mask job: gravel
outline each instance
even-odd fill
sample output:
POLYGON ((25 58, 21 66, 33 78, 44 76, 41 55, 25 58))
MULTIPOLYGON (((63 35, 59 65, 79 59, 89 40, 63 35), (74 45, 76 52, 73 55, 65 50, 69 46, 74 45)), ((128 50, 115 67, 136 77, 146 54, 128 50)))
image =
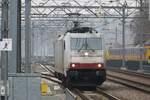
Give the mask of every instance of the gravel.
POLYGON ((111 71, 107 71, 107 74, 113 75, 119 77, 124 78, 130 80, 132 80, 136 82, 143 83, 149 85, 150 85, 150 79, 142 77, 134 76, 122 73, 119 73, 111 71))
POLYGON ((150 98, 150 94, 147 94, 140 91, 136 90, 132 88, 130 88, 120 84, 111 82, 110 81, 106 81, 102 86, 99 87, 104 90, 112 95, 113 95, 121 99, 122 100, 149 100, 150 98))
POLYGON ((101 95, 98 93, 95 92, 97 91, 84 91, 84 93, 89 99, 90 100, 108 100, 108 98, 104 97, 106 96, 101 95))

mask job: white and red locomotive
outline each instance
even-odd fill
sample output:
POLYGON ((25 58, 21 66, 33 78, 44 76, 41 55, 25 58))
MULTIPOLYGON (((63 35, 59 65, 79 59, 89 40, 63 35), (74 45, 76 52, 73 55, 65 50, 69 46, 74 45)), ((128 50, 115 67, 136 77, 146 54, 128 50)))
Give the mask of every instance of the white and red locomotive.
POLYGON ((103 35, 99 33, 98 33, 90 28, 86 27, 82 27, 79 29, 76 28, 76 29, 68 31, 67 33, 61 36, 59 36, 54 45, 55 51, 54 49, 55 63, 55 75, 60 79, 67 82, 68 85, 75 86, 95 86, 100 85, 106 80, 106 76, 104 60, 103 40, 103 35))

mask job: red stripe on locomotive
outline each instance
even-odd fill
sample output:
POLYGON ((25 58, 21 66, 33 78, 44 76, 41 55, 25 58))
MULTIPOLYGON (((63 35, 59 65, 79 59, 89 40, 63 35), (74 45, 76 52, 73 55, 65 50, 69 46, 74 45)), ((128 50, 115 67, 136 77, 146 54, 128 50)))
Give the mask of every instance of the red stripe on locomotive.
POLYGON ((104 64, 102 63, 71 63, 70 66, 71 69, 103 69, 104 68, 104 64))

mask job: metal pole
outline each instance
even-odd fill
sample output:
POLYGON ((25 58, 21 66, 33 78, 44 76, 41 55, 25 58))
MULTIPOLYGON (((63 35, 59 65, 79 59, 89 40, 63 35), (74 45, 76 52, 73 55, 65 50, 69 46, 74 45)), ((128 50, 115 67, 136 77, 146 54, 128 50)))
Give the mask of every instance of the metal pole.
POLYGON ((34 60, 35 56, 34 54, 35 52, 34 53, 35 49, 34 51, 35 45, 34 47, 35 42, 34 44, 35 39, 35 35, 34 28, 32 28, 32 39, 31 37, 32 41, 32 46, 31 44, 32 50, 32 56, 31 56, 34 60))
POLYGON ((43 33, 43 28, 39 28, 42 30, 40 30, 40 34, 41 38, 40 37, 41 41, 41 47, 42 45, 41 52, 41 57, 40 62, 42 63, 44 55, 44 48, 43 39, 43 35, 44 31, 43 33))
POLYGON ((122 64, 121 69, 126 69, 125 62, 125 51, 126 53, 125 48, 125 11, 126 5, 123 5, 122 10, 123 13, 122 18, 122 50, 123 56, 122 54, 123 59, 122 60, 122 64))
POLYGON ((25 63, 26 61, 25 71, 26 73, 30 73, 31 71, 31 33, 30 29, 31 31, 30 18, 31 4, 31 0, 25 0, 25 63))
POLYGON ((18 0, 17 4, 18 2, 17 6, 18 4, 17 13, 18 11, 17 16, 17 72, 20 73, 21 71, 21 0, 18 0))
POLYGON ((40 64, 42 62, 43 52, 43 47, 42 40, 43 39, 42 36, 43 31, 42 33, 42 28, 40 28, 40 41, 41 47, 40 51, 41 49, 40 53, 41 55, 40 60, 40 64))
MULTIPOLYGON (((1 100, 8 100, 7 91, 7 87, 8 73, 8 52, 6 51, 2 51, 1 57, 3 58, 1 58, 2 62, 1 61, 2 65, 1 67, 2 69, 1 77, 4 82, 3 81, 3 85, 5 86, 5 96, 1 97, 1 100)), ((1 38, 3 39, 4 38, 8 38, 8 0, 2 0, 2 25, 1 23, 2 27, 1 31, 2 29, 2 32, 1 38)))
MULTIPOLYGON (((142 20, 140 20, 141 29, 140 34, 140 47, 144 47, 143 46, 143 30, 144 32, 143 27, 144 26, 142 20)), ((142 56, 144 55, 142 55, 143 51, 142 48, 140 48, 140 60, 139 64, 140 66, 138 71, 141 72, 143 72, 143 61, 141 60, 143 60, 142 56)), ((145 15, 143 13, 143 8, 142 10, 143 5, 143 1, 141 0, 140 0, 140 4, 141 6, 140 10, 141 16, 145 15)))
POLYGON ((116 36, 115 41, 117 44, 117 24, 116 27, 116 36))

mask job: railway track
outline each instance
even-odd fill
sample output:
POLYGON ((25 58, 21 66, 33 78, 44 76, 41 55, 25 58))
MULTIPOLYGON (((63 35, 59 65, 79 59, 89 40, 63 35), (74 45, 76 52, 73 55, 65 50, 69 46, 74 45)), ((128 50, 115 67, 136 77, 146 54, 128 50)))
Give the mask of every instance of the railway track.
POLYGON ((133 71, 125 70, 116 69, 112 68, 108 68, 109 71, 113 71, 114 72, 126 74, 134 76, 138 76, 138 77, 150 79, 150 74, 146 74, 133 71))
POLYGON ((62 81, 59 80, 52 76, 52 77, 47 74, 42 74, 41 77, 43 78, 51 81, 59 84, 62 85, 62 81))
POLYGON ((133 88, 146 93, 150 94, 150 85, 142 83, 137 82, 133 80, 129 80, 124 78, 122 78, 118 76, 110 75, 108 73, 107 78, 108 80, 121 84, 126 86, 129 87, 133 88))
POLYGON ((41 75, 51 77, 55 78, 55 76, 50 74, 42 73, 41 74, 41 75))
MULTIPOLYGON (((77 99, 75 100, 133 100, 131 99, 127 99, 124 97, 121 96, 125 93, 122 93, 120 94, 117 89, 119 87, 117 87, 113 89, 117 91, 114 93, 109 91, 112 91, 109 87, 105 86, 103 88, 99 87, 101 88, 98 87, 96 90, 87 92, 85 91, 81 91, 77 89, 74 89, 73 92, 77 97, 77 99)), ((127 87, 129 88, 131 88, 127 91, 131 92, 130 91, 130 89, 133 89, 133 87, 136 91, 140 91, 141 93, 141 90, 144 95, 146 92, 147 96, 150 92, 148 89, 148 91, 146 90, 145 92, 145 87, 141 89, 138 88, 141 87, 139 88, 143 87, 144 84, 140 85, 142 86, 137 85, 137 83, 130 83, 129 81, 125 80, 124 81, 126 82, 123 82, 123 78, 121 81, 121 78, 110 76, 108 74, 107 79, 110 80, 111 83, 118 84, 122 84, 122 85, 127 87), (119 79, 119 83, 118 81, 119 79), (110 78, 112 79, 109 79, 110 78), (128 84, 129 83, 131 84, 128 84)), ((63 86, 62 82, 58 80, 54 76, 50 74, 51 75, 47 74, 42 74, 42 78, 44 78, 48 80, 50 80, 61 85, 62 86, 63 86)), ((126 90, 125 88, 124 92, 126 90)), ((131 93, 128 94, 132 94, 132 92, 131 93)))
POLYGON ((53 71, 55 70, 50 69, 48 66, 40 64, 41 67, 45 70, 53 74, 53 76, 55 72, 53 71))
POLYGON ((82 100, 89 100, 89 98, 83 94, 83 92, 77 89, 75 89, 72 91, 76 93, 75 94, 79 96, 82 100))
POLYGON ((107 92, 106 92, 103 90, 99 88, 97 88, 97 92, 104 95, 105 96, 111 100, 120 100, 120 99, 112 95, 107 92))
POLYGON ((99 88, 97 88, 97 89, 93 91, 89 91, 91 92, 87 94, 85 91, 81 91, 77 89, 72 90, 76 93, 74 94, 76 94, 83 100, 120 100, 120 99, 110 94, 99 88))
POLYGON ((107 79, 112 81, 115 82, 125 85, 129 87, 131 87, 138 90, 148 93, 150 93, 150 75, 141 73, 134 72, 125 70, 120 70, 112 68, 110 68, 109 70, 108 68, 107 75, 107 79))
POLYGON ((52 81, 59 84, 63 84, 62 83, 60 80, 56 79, 55 74, 54 76, 54 71, 49 68, 45 65, 39 64, 41 67, 42 68, 48 72, 49 73, 41 73, 41 77, 48 80, 52 81))

